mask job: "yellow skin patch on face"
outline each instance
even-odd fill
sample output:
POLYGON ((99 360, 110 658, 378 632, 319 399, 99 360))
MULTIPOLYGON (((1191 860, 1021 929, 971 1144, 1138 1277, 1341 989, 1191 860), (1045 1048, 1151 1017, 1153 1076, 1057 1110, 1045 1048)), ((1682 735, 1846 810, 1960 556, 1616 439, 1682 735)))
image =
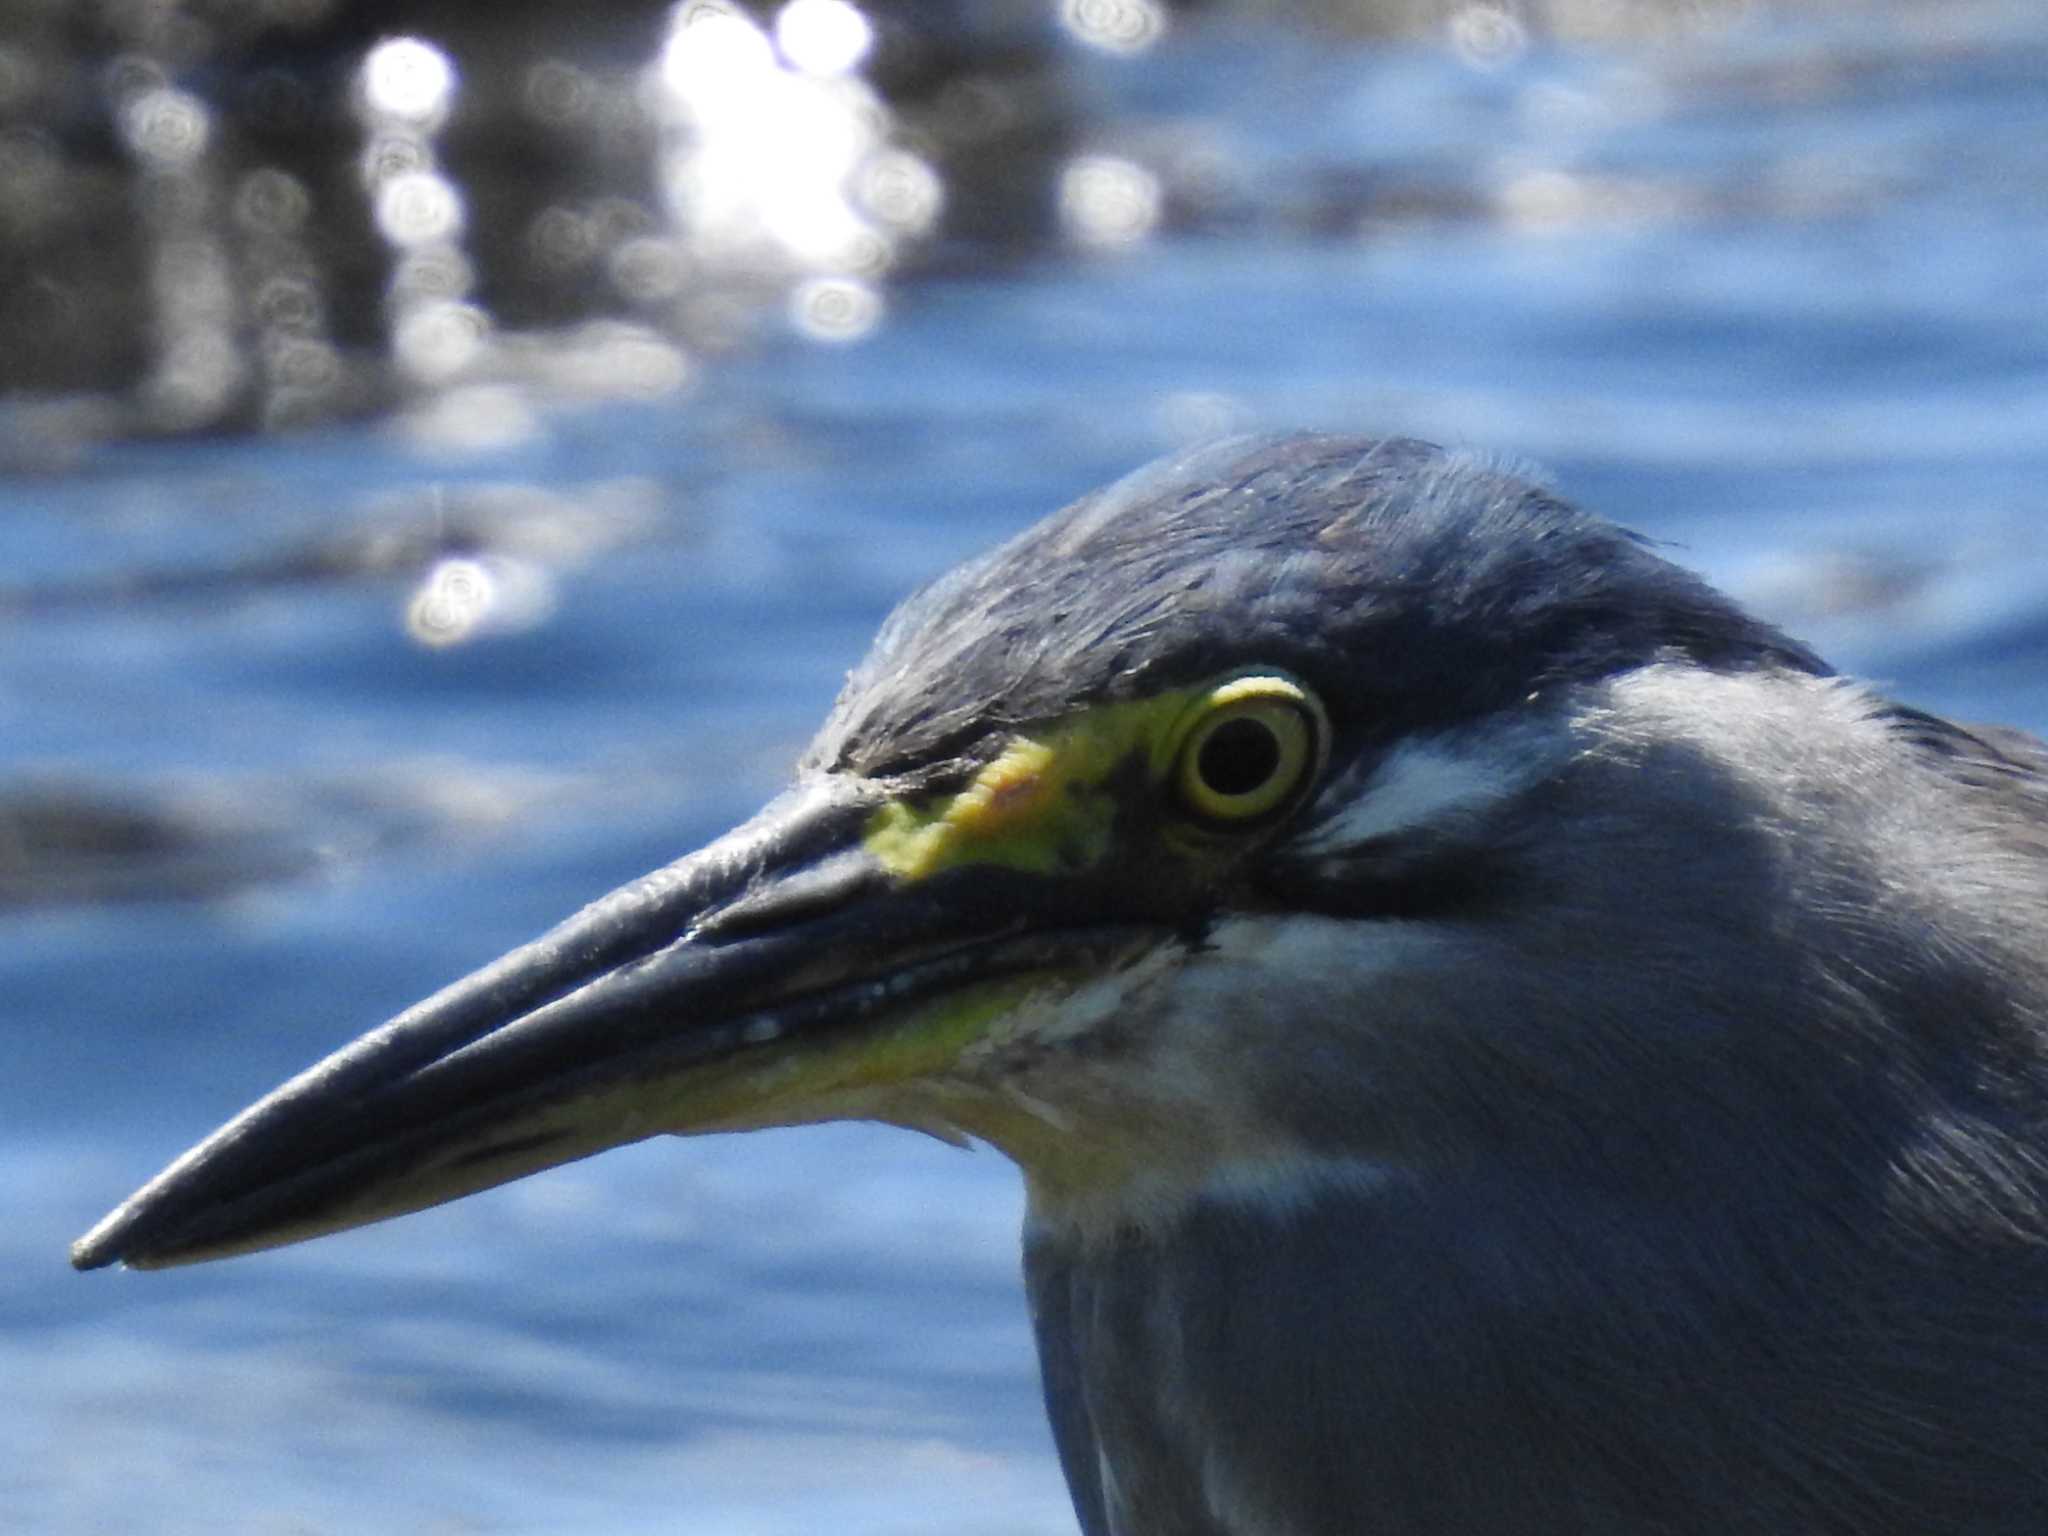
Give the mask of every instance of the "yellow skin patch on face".
MULTIPOLYGON (((1271 699, 1306 716, 1299 751, 1290 765, 1287 789, 1321 769, 1317 749, 1328 750, 1328 723, 1314 697, 1281 674, 1249 672, 1139 700, 1100 705, 1031 733, 1019 733, 962 789, 949 795, 887 803, 872 815, 862 838, 869 853, 899 879, 913 882, 961 865, 989 865, 1045 875, 1095 868, 1110 853, 1119 803, 1111 782, 1135 758, 1142 762, 1148 785, 1163 788, 1192 730, 1225 711, 1271 699)), ((1205 858, 1212 846, 1200 828, 1169 828, 1167 835, 1178 855, 1205 858)), ((1268 803, 1262 800, 1250 809, 1262 814, 1268 803)), ((1228 796, 1218 800, 1227 817, 1228 796)))
POLYGON ((1180 733, 1175 729, 1203 689, 1180 689, 1145 700, 1098 706, 1035 735, 1018 734, 963 790, 925 802, 899 801, 883 806, 871 818, 863 838, 868 851, 901 880, 920 880, 954 866, 984 864, 1044 874, 1090 867, 1109 854, 1118 801, 1108 781, 1134 754, 1142 757, 1150 783, 1165 780, 1180 733))
MULTIPOLYGON (((729 1051, 642 1062, 637 1070, 535 1102, 508 1101, 498 1115, 407 1166, 376 1177, 354 1199, 209 1250, 180 1252, 170 1263, 292 1241, 413 1210, 644 1137, 859 1118, 883 1119, 957 1140, 976 1136, 1000 1147, 1027 1170, 1035 1211, 1102 1209, 1120 1223, 1135 1206, 1121 1195, 1148 1179, 1145 1209, 1167 1209, 1173 1189, 1190 1188, 1211 1169, 1269 1154, 1253 1115, 1227 1113, 1199 1056, 1162 1045, 1134 1069, 1130 1055, 1063 1048, 1150 1007, 1187 956, 1156 919, 1223 872, 1248 842, 1226 823, 1231 799, 1249 796, 1226 772, 1214 806, 1190 805, 1186 784, 1170 787, 1198 728, 1221 711, 1273 699, 1304 713, 1314 737, 1290 757, 1282 728, 1275 728, 1271 771, 1288 779, 1278 804, 1320 770, 1329 725, 1314 697, 1283 674, 1242 673, 1140 700, 1106 704, 1013 735, 962 790, 882 805, 862 831, 864 849, 903 884, 958 867, 1003 867, 1041 875, 1080 874, 1122 857, 1127 888, 1141 878, 1157 886, 1157 902, 1136 890, 1140 911, 1154 916, 1120 954, 1044 964, 1028 973, 969 982, 946 995, 891 999, 885 965, 839 1028, 795 1026, 771 1006, 740 1020, 729 1051), (1119 814, 1147 791, 1159 796, 1159 813, 1119 825, 1119 814)), ((801 977, 768 998, 804 997, 801 977)), ((1257 834, 1268 802, 1245 814, 1257 834)), ((888 902, 886 889, 860 899, 888 902)))
MULTIPOLYGON (((480 1146, 455 1147, 359 1208, 322 1218, 303 1235, 419 1207, 476 1187, 481 1170, 505 1179, 626 1141, 662 1133, 734 1130, 847 1118, 886 1119, 954 1139, 970 1134, 997 1144, 1031 1172, 1035 1201, 1067 1202, 1171 1165, 1197 1170, 1215 1155, 1214 1137, 1190 1139, 1184 1101, 1167 1092, 1134 1093, 1083 1061, 1062 1081, 1059 1045, 1120 1009, 1132 977, 1052 965, 1028 974, 991 979, 880 1012, 865 1027, 787 1035, 771 1013, 759 1018, 733 1053, 663 1073, 612 1082, 531 1109, 480 1146), (1049 1082, 1019 1077, 1017 1061, 1051 1062, 1049 1082)), ((956 868, 1006 868, 1044 876, 1084 873, 1120 856, 1170 894, 1210 879, 1244 845, 1212 814, 1207 825, 1191 820, 1182 757, 1202 726, 1225 711, 1272 698, 1310 714, 1325 742, 1328 727, 1311 695, 1282 675, 1248 672, 1138 700, 1100 705, 1013 737, 957 792, 888 803, 872 814, 862 834, 865 850, 902 883, 956 868), (1164 814, 1138 828, 1118 826, 1125 800, 1150 790, 1164 814)), ((1276 761, 1292 782, 1320 766, 1306 755, 1290 769, 1283 753, 1276 761)))
POLYGON ((882 1030, 819 1040, 792 1039, 784 1050, 771 1046, 759 1057, 745 1053, 662 1084, 627 1090, 640 1098, 636 1108, 665 1129, 696 1130, 744 1129, 841 1117, 849 1112, 844 1100, 864 1101, 887 1095, 901 1085, 948 1071, 964 1048, 984 1036, 993 1021, 1008 1013, 1050 980, 1046 975, 1026 975, 973 984, 956 993, 923 1001, 892 1018, 882 1030))

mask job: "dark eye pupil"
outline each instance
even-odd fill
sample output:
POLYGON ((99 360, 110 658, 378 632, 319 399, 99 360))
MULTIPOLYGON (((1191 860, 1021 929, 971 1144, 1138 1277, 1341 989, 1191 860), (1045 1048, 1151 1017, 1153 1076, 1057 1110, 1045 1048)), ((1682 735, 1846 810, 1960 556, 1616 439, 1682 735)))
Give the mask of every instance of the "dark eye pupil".
POLYGON ((1217 727, 1200 745, 1197 761, 1198 772, 1206 787, 1221 796, 1236 796, 1251 793, 1266 784, 1281 765, 1281 747, 1270 726, 1249 718, 1229 721, 1217 727))

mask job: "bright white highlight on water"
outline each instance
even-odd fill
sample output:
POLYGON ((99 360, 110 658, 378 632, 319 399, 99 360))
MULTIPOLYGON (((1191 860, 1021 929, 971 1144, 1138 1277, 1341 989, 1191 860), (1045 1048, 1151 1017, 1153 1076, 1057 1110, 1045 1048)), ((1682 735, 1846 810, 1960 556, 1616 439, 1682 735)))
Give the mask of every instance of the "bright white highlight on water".
POLYGON ((392 343, 397 360, 411 378, 429 384, 450 381, 474 360, 490 333, 490 316, 473 304, 438 298, 409 306, 394 327, 392 343))
POLYGON ((796 69, 814 75, 836 75, 851 71, 865 58, 873 43, 873 29, 864 14, 847 0, 790 0, 777 15, 774 26, 776 45, 785 60, 796 69))
POLYGON ((680 7, 659 64, 662 81, 676 96, 687 99, 700 111, 718 112, 742 99, 776 68, 773 48, 765 35, 748 17, 719 4, 693 4, 680 7))
POLYGON ((919 156, 904 150, 884 150, 869 157, 860 170, 856 189, 861 207, 868 215, 892 230, 909 235, 924 235, 935 225, 944 202, 944 184, 935 170, 919 156))
MULTIPOLYGON (((869 158, 888 152, 888 109, 852 70, 873 40, 867 19, 845 0, 792 0, 777 17, 774 40, 744 13, 713 0, 694 0, 678 9, 652 78, 654 110, 664 126, 663 184, 677 227, 691 251, 722 267, 746 265, 758 276, 857 275, 879 272, 895 258, 889 230, 856 202, 869 158)), ((909 202, 935 206, 936 198, 899 174, 909 202)))
POLYGON ((1058 198, 1060 218, 1069 235, 1080 244, 1104 249, 1138 244, 1152 233, 1162 214, 1163 193, 1157 178, 1142 166, 1120 157, 1092 155, 1077 157, 1061 173, 1058 198))
POLYGON ((189 168, 203 155, 211 136, 212 121, 210 112, 199 98, 171 87, 158 87, 141 92, 122 109, 119 120, 122 138, 132 153, 158 170, 173 171, 189 168))
POLYGON ((553 610, 553 584, 541 566, 506 556, 494 555, 481 558, 446 557, 431 568, 407 602, 405 630, 413 642, 434 650, 454 646, 488 633, 503 633, 527 629, 542 621, 553 610))
POLYGON ((1058 12, 1060 22, 1074 37, 1090 46, 1114 53, 1133 54, 1148 48, 1158 41, 1166 29, 1166 11, 1154 0, 1061 0, 1058 12))
POLYGON ((415 37, 399 37, 379 43, 366 57, 359 74, 364 100, 370 112, 422 127, 436 126, 446 115, 456 94, 457 74, 446 54, 430 43, 415 37))
POLYGON ((818 278, 799 285, 792 295, 789 307, 791 321, 802 333, 821 341, 852 341, 869 334, 885 314, 882 296, 871 284, 848 278, 818 278))
POLYGON ((469 301, 475 271, 461 244, 468 216, 462 190, 442 171, 434 142, 454 106, 460 83, 454 64, 443 50, 422 38, 407 36, 382 40, 364 54, 356 74, 358 111, 365 131, 359 170, 376 229, 394 253, 385 294, 393 362, 409 382, 439 388, 454 384, 489 352, 492 328, 487 313, 469 301))
POLYGON ((376 192, 375 217, 380 232, 395 245, 414 246, 444 241, 460 233, 465 217, 461 198, 453 184, 433 170, 408 171, 386 181, 376 192))
POLYGON ((406 628, 410 636, 421 644, 438 648, 459 643, 470 636, 492 605, 495 584, 486 566, 469 559, 444 559, 435 566, 415 592, 407 609, 406 628))

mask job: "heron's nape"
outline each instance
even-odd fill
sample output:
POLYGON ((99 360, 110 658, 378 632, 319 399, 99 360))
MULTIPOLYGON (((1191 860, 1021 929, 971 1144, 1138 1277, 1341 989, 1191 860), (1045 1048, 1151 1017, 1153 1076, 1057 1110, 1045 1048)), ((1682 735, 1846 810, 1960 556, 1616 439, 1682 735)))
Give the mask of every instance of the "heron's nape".
POLYGON ((1959 727, 1850 682, 1635 537, 1483 462, 1409 441, 1244 438, 1160 463, 1077 503, 925 589, 891 616, 782 796, 729 836, 613 894, 309 1069, 184 1155, 75 1245, 76 1264, 153 1266, 261 1249, 417 1209, 636 1139, 852 1116, 995 1145, 1022 1168, 1029 1195, 1024 1260, 1052 1424, 1085 1536, 1685 1535, 2039 1536, 2048 1507, 2048 747, 2009 729, 1959 727))

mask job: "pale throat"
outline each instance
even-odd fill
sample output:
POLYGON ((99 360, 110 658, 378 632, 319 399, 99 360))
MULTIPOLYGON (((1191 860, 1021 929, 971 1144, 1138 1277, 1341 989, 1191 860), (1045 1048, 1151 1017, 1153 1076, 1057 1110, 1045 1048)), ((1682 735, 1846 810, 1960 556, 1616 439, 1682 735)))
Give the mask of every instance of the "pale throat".
MULTIPOLYGON (((994 1019, 946 1072, 904 1087, 885 1118, 955 1140, 970 1137, 990 1144, 1018 1165, 1026 1180, 1032 1223, 1085 1236, 1168 1226, 1197 1201, 1219 1196, 1285 1206, 1334 1179, 1350 1185, 1373 1166, 1368 1159, 1308 1147, 1274 1119, 1261 1089, 1259 1059, 1300 1046, 1272 1026, 1297 1000, 1259 989, 1306 939, 1281 942, 1264 919, 1221 923, 1203 951, 1166 939, 1110 973, 1046 984, 994 1019)), ((1283 993, 1324 967, 1312 964, 1278 973, 1283 993)))

